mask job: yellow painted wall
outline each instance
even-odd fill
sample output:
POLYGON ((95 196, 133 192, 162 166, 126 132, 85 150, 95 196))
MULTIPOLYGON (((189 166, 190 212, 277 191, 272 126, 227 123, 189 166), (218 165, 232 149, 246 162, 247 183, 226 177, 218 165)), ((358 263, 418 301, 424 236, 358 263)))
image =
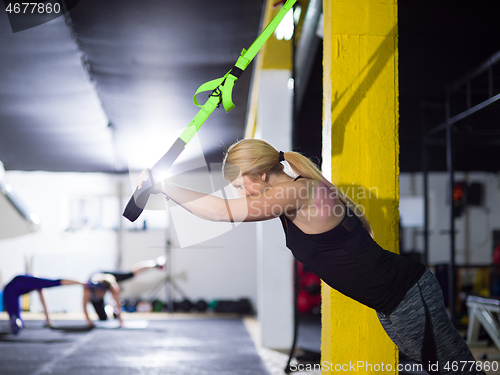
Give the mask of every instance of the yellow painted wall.
MULTIPOLYGON (((399 197, 398 176, 399 172, 398 105, 397 0, 324 0, 324 128, 323 133, 325 174, 357 203, 366 209, 366 215, 373 228, 376 240, 383 248, 398 252, 398 205, 399 197)), ((357 363, 372 366, 373 370, 362 367, 350 367, 350 372, 363 374, 380 373, 388 374, 395 373, 398 360, 397 348, 386 335, 377 319, 375 311, 360 304, 323 285, 322 296, 322 355, 323 373, 331 373, 332 366, 357 363)))

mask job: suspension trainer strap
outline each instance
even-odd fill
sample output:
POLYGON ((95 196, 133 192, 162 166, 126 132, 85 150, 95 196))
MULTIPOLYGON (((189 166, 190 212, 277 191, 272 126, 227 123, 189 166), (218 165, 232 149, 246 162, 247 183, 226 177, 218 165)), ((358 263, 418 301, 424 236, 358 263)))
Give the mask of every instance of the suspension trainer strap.
POLYGON ((232 101, 232 90, 235 82, 241 75, 277 27, 285 15, 292 7, 297 0, 288 0, 283 6, 282 8, 266 27, 258 37, 247 50, 243 49, 233 68, 221 78, 210 81, 200 86, 193 97, 193 101, 197 106, 201 107, 196 98, 197 94, 206 91, 213 91, 219 88, 222 98, 222 104, 227 113, 228 112, 235 107, 232 101))
POLYGON ((177 158, 214 110, 222 105, 227 113, 235 107, 232 101, 232 90, 236 81, 247 67, 267 40, 272 34, 285 15, 293 6, 296 0, 287 0, 276 16, 271 21, 247 50, 243 49, 233 68, 222 77, 205 83, 198 88, 193 98, 193 102, 201 108, 179 137, 165 154, 150 170, 150 176, 148 180, 143 183, 141 190, 136 189, 133 195, 130 199, 124 211, 123 216, 133 222, 140 216, 154 188, 153 181, 158 182, 162 180, 166 171, 171 167, 177 158), (208 91, 211 91, 209 98, 203 105, 199 104, 196 98, 197 94, 208 91))

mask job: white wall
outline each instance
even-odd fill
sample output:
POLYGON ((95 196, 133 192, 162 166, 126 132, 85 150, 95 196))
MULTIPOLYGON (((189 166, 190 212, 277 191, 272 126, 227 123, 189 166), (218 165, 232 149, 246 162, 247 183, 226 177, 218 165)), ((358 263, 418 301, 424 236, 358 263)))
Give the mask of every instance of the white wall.
MULTIPOLYGON (((482 172, 464 173, 456 172, 455 181, 481 182, 484 186, 484 204, 480 206, 471 206, 466 209, 462 216, 456 219, 455 223, 458 234, 456 238, 456 263, 461 264, 491 264, 493 247, 492 240, 492 230, 500 230, 500 174, 482 172)), ((449 245, 449 235, 443 231, 449 230, 448 178, 446 173, 429 173, 429 228, 431 232, 429 239, 429 261, 431 265, 439 263, 446 263, 450 260, 449 245)), ((423 196, 423 177, 421 173, 400 175, 400 194, 402 199, 408 197, 423 196)), ((404 247, 407 251, 413 249, 423 252, 423 238, 421 234, 422 228, 403 228, 404 247)))
MULTIPOLYGON (((269 348, 286 350, 292 345, 293 336, 293 257, 290 251, 286 248, 283 230, 278 220, 271 220, 257 223, 258 241, 258 263, 257 267, 258 277, 258 316, 261 332, 261 345, 269 348)), ((291 73, 288 69, 279 70, 265 69, 260 72, 259 99, 257 111, 257 122, 256 137, 268 141, 277 149, 285 152, 291 150, 292 108, 292 93, 289 88, 291 73)))
MULTIPOLYGON (((236 299, 247 297, 256 307, 256 264, 255 225, 245 224, 220 236, 209 239, 189 248, 182 248, 175 233, 175 226, 182 227, 184 223, 174 221, 172 226, 168 226, 169 221, 166 210, 145 211, 139 220, 133 224, 121 217, 122 209, 131 194, 130 180, 128 176, 94 173, 68 173, 7 171, 3 179, 12 185, 16 194, 30 210, 36 213, 41 218, 40 231, 15 238, 0 240, 0 289, 16 275, 28 272, 47 278, 70 278, 84 282, 91 272, 116 269, 119 258, 124 269, 141 260, 152 259, 165 254, 166 237, 171 237, 172 273, 179 285, 191 299, 236 299), (86 227, 76 230, 68 230, 75 218, 74 209, 79 207, 83 200, 100 214, 91 216, 86 227), (142 230, 144 220, 148 230, 142 230), (123 199, 120 205, 120 189, 123 199)), ((165 288, 158 288, 155 296, 153 290, 156 285, 163 284, 165 274, 158 270, 151 270, 123 285, 123 298, 158 297, 164 300, 165 288)), ((47 290, 51 311, 81 311, 81 288, 62 287, 47 290)), ((40 310, 39 298, 35 296, 31 304, 34 310, 40 310)))

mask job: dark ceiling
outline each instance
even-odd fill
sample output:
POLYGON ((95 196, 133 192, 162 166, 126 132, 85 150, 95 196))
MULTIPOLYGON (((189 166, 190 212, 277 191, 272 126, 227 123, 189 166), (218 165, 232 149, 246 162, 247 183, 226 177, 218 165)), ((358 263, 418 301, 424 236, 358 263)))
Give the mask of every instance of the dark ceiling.
MULTIPOLYGON (((37 27, 13 33, 6 13, 0 14, 0 159, 8 170, 82 171, 121 172, 151 166, 190 121, 198 110, 190 99, 201 83, 223 76, 233 65, 242 49, 248 47, 258 34, 264 0, 191 0, 187 1, 73 0, 74 6, 67 17, 61 17, 37 27)), ((400 1, 399 6, 400 121, 401 171, 421 170, 420 151, 422 101, 434 108, 427 113, 428 127, 438 125, 444 118, 443 104, 446 85, 481 63, 500 49, 499 24, 494 1, 464 1, 444 2, 424 0, 420 1, 400 1)), ((200 135, 185 152, 184 160, 203 154, 209 162, 220 162, 224 148, 243 135, 251 70, 250 66, 236 84, 233 96, 236 108, 227 114, 223 109, 217 109, 200 131, 200 135)), ((457 169, 499 171, 499 136, 480 137, 471 135, 471 129, 480 128, 497 129, 498 110, 493 104, 489 109, 459 125, 468 131, 457 146, 457 169)), ((310 79, 306 104, 299 117, 305 118, 317 128, 321 127, 321 54, 315 57, 318 68, 310 79)), ((438 138, 430 148, 431 168, 438 171, 445 168, 444 147, 438 138)), ((306 143, 299 146, 311 156, 319 155, 317 148, 321 132, 310 132, 306 143)))
MULTIPOLYGON (((138 2, 127 0, 112 1, 80 0, 69 13, 69 17, 60 17, 40 26, 13 33, 6 12, 0 14, 0 158, 8 170, 88 171, 119 172, 150 166, 164 153, 199 110, 190 99, 202 83, 223 76, 234 64, 243 48, 249 47, 259 32, 263 1, 201 0, 177 1, 142 0, 138 2)), ((183 155, 186 160, 203 152, 207 158, 216 158, 222 154, 223 147, 242 137, 246 113, 246 104, 251 74, 246 72, 232 90, 236 108, 227 114, 221 109, 215 111, 198 142, 194 139, 183 155)), ((206 101, 206 94, 200 94, 200 102, 206 101)))

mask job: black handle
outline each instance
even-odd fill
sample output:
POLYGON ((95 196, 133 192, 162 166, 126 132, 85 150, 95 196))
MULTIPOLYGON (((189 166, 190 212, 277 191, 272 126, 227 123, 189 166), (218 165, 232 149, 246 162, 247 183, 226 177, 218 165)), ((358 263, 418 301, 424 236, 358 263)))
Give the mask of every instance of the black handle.
MULTIPOLYGON (((146 204, 153 189, 153 184, 151 177, 154 170, 157 174, 159 170, 166 171, 171 167, 186 145, 186 143, 179 137, 170 148, 153 167, 150 171, 148 179, 143 183, 140 190, 136 189, 133 195, 129 201, 123 213, 124 217, 133 222, 138 218, 143 211, 146 204)), ((157 176, 158 182, 161 178, 157 176)))
POLYGON ((141 189, 136 188, 134 193, 130 199, 122 215, 133 223, 140 215, 143 211, 147 203, 153 188, 153 186, 150 175, 147 180, 143 182, 141 189))

